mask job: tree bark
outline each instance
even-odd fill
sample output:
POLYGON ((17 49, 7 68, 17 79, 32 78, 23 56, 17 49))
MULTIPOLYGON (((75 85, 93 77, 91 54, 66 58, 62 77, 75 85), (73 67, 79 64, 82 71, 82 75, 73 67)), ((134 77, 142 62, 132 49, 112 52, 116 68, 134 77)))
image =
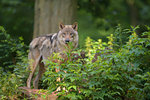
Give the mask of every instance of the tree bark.
POLYGON ((35 0, 35 10, 34 25, 34 29, 33 36, 34 38, 41 35, 45 34, 54 33, 58 32, 58 24, 61 22, 65 24, 72 24, 75 20, 76 22, 76 16, 77 4, 77 0, 35 0))

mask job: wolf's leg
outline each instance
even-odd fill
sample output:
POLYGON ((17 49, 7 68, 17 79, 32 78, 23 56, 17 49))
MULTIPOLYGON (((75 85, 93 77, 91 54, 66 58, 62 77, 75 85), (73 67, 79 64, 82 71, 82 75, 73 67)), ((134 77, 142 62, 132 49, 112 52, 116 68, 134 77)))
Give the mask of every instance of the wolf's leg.
POLYGON ((45 71, 44 63, 40 61, 39 64, 39 71, 36 77, 33 82, 33 85, 35 89, 39 89, 38 88, 39 79, 43 76, 42 75, 45 71))
POLYGON ((29 76, 27 80, 27 87, 30 88, 31 88, 31 81, 35 71, 37 67, 39 62, 40 56, 34 61, 33 65, 32 69, 33 68, 31 71, 29 76))
POLYGON ((31 81, 35 71, 37 64, 36 60, 33 64, 33 69, 31 71, 27 80, 27 87, 30 88, 31 88, 31 81))

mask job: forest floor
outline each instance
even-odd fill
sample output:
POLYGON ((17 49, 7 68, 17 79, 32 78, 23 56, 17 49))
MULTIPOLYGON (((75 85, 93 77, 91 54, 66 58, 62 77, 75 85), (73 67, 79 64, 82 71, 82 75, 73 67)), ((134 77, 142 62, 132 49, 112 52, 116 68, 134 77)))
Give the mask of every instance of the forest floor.
POLYGON ((27 87, 20 87, 20 88, 24 95, 28 96, 26 97, 32 100, 56 100, 58 98, 57 93, 53 92, 52 94, 48 95, 47 92, 49 91, 44 90, 44 91, 40 89, 31 89, 27 87))

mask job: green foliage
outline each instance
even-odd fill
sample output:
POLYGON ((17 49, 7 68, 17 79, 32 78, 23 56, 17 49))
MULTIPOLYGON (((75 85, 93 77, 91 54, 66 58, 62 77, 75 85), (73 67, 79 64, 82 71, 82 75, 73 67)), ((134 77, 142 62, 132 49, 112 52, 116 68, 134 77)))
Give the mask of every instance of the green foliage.
POLYGON ((0 96, 1 100, 12 99, 17 99, 18 96, 22 94, 20 93, 18 88, 20 85, 21 84, 21 80, 19 80, 17 76, 15 74, 7 73, 8 74, 4 73, 3 74, 3 70, 1 68, 0 71, 2 74, 0 76, 1 80, 0 81, 0 96))
MULTIPOLYGON (((102 100, 111 100, 115 99, 120 100, 126 99, 133 100, 131 99, 139 100, 137 99, 144 100, 150 100, 150 70, 149 66, 150 64, 149 60, 150 56, 150 27, 146 26, 148 30, 141 35, 145 37, 143 38, 139 37, 135 31, 140 27, 132 27, 129 29, 124 29, 120 26, 118 26, 115 32, 107 37, 109 42, 103 42, 101 38, 95 41, 89 37, 87 37, 85 45, 85 49, 72 51, 70 47, 64 54, 65 59, 61 58, 57 53, 52 56, 53 61, 45 60, 48 67, 43 77, 42 76, 43 83, 41 83, 41 87, 48 90, 48 93, 57 92, 56 89, 61 88, 58 92, 59 100, 66 99, 71 99, 75 100, 80 99, 87 99, 91 100, 95 99, 102 100), (86 51, 85 59, 80 56, 82 56, 81 51, 86 51), (61 81, 56 81, 59 76, 61 81), (58 72, 54 71, 57 69, 61 70, 58 72)), ((28 64, 27 55, 26 57, 27 53, 23 47, 26 47, 22 41, 22 38, 18 39, 14 39, 9 35, 6 32, 3 27, 0 27, 1 33, 0 31, 1 39, 0 50, 2 50, 3 54, 0 59, 4 61, 0 67, 0 95, 1 99, 20 99, 24 98, 19 91, 18 87, 26 85, 26 80, 28 72, 26 71, 28 64), (15 52, 16 63, 14 63, 10 60, 7 60, 13 52, 15 52), (8 64, 7 62, 12 62, 8 64)), ((45 96, 43 93, 42 97, 45 98, 47 94, 45 96)))
POLYGON ((25 56, 26 54, 26 52, 25 52, 27 48, 28 47, 24 44, 23 39, 22 37, 19 37, 19 39, 15 39, 10 36, 10 35, 6 33, 5 29, 1 26, 0 27, 0 62, 1 60, 0 66, 4 68, 4 71, 9 71, 7 70, 12 71, 14 69, 13 66, 9 66, 12 65, 16 65, 18 61, 22 60, 24 54, 25 56))
POLYGON ((133 20, 137 21, 136 22, 136 24, 149 24, 150 20, 147 19, 150 17, 150 14, 148 13, 150 9, 149 4, 150 4, 149 0, 130 0, 116 0, 114 3, 114 0, 81 0, 83 1, 78 0, 79 11, 84 10, 88 13, 90 13, 93 17, 92 16, 94 23, 98 26, 100 26, 100 28, 105 29, 105 28, 107 29, 113 26, 116 26, 117 24, 121 24, 125 26, 126 27, 130 25, 131 24, 133 24, 132 21, 133 20), (131 17, 131 16, 135 18, 133 19, 131 17), (137 17, 138 14, 138 19, 137 17))
MULTIPOLYGON (((121 24, 123 28, 119 31, 123 30, 122 31, 122 33, 126 33, 124 29, 123 31, 124 28, 129 28, 130 24, 131 25, 135 26, 140 24, 143 25, 149 25, 150 21, 150 12, 149 14, 150 6, 150 1, 148 0, 115 0, 115 3, 114 0, 78 0, 78 13, 77 15, 79 16, 77 20, 78 20, 79 24, 79 46, 82 47, 84 46, 84 42, 83 41, 88 36, 95 40, 98 40, 99 38, 103 39, 103 41, 107 42, 107 36, 114 32, 115 27, 119 24, 121 24)), ((118 34, 121 36, 127 35, 129 34, 118 34)), ((123 38, 122 42, 125 42, 123 38)))
MULTIPOLYGON (((128 38, 123 43, 118 41, 117 37, 113 37, 117 34, 121 37, 122 31, 117 31, 122 27, 118 27, 115 33, 108 37, 108 43, 104 42, 100 39, 96 42, 88 37, 86 40, 86 58, 76 60, 72 60, 73 57, 71 52, 66 53, 68 60, 64 60, 57 56, 53 58, 65 63, 60 64, 49 61, 46 61, 48 67, 45 73, 44 78, 44 84, 48 83, 48 90, 50 93, 54 91, 59 87, 62 89, 58 93, 60 99, 74 99, 72 100, 81 99, 87 99, 91 100, 95 99, 102 100, 111 100, 115 99, 120 100, 127 99, 132 100, 130 99, 141 100, 150 99, 150 93, 148 92, 150 89, 150 70, 149 66, 150 64, 149 60, 150 56, 150 52, 149 48, 150 42, 150 29, 148 32, 144 32, 143 35, 147 35, 147 38, 141 38, 137 36, 136 31, 139 27, 132 27, 126 31, 123 32, 130 34, 128 38), (93 60, 96 54, 98 54, 97 60, 94 63, 93 60), (61 77, 61 81, 56 81, 57 77, 61 77), (55 72, 55 68, 60 69, 58 73, 55 72), (87 63, 83 63, 83 59, 85 62, 87 63)), ((73 52, 80 55, 80 50, 73 52)))
POLYGON ((11 36, 12 38, 17 37, 17 38, 21 36, 26 40, 23 41, 27 44, 29 43, 32 38, 33 27, 34 11, 34 1, 30 0, 0 0, 0 23, 1 21, 0 25, 6 27, 4 28, 8 30, 7 31, 11 36))
POLYGON ((6 33, 5 29, 1 26, 0 27, 0 55, 1 53, 0 60, 1 61, 0 68, 0 99, 4 100, 9 99, 19 99, 17 98, 21 96, 21 92, 19 91, 18 87, 27 85, 26 84, 26 83, 27 73, 28 75, 26 68, 27 70, 28 62, 26 48, 28 47, 22 42, 23 38, 21 36, 19 39, 15 39, 10 36, 10 35, 6 33))

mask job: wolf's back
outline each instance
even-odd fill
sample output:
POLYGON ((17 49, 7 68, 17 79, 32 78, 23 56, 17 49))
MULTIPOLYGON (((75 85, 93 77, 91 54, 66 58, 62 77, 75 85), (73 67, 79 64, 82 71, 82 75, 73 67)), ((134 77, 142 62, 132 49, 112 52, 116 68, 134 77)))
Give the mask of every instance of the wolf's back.
POLYGON ((44 55, 47 55, 45 54, 49 52, 49 54, 52 48, 52 43, 50 42, 54 40, 52 40, 53 35, 54 37, 56 33, 52 33, 54 34, 46 34, 46 35, 35 38, 32 40, 29 46, 29 51, 30 49, 28 57, 30 58, 28 59, 37 59, 35 58, 41 55, 42 54, 40 53, 44 53, 44 55), (41 52, 42 47, 43 48, 43 44, 45 46, 47 47, 45 47, 47 51, 43 51, 41 52), (47 49, 49 49, 48 51, 47 49))
POLYGON ((57 34, 55 33, 51 34, 47 34, 43 36, 39 36, 39 37, 33 39, 30 44, 29 47, 30 49, 34 49, 38 47, 39 48, 42 46, 43 42, 47 40, 48 41, 52 41, 51 38, 52 40, 51 36, 52 38, 54 34, 57 34))

